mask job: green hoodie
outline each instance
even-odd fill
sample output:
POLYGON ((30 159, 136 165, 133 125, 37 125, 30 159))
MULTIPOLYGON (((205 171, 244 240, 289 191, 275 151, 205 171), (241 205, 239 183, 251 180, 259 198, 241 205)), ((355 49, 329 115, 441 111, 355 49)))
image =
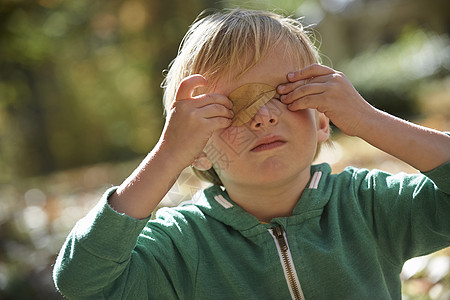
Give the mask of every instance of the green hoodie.
POLYGON ((372 171, 348 168, 339 174, 332 174, 328 164, 312 166, 310 182, 298 202, 291 217, 274 218, 270 224, 262 224, 254 217, 235 204, 221 187, 213 186, 197 194, 192 203, 173 208, 163 208, 158 211, 155 220, 137 220, 113 211, 107 203, 107 199, 114 189, 108 191, 95 208, 75 225, 62 248, 54 268, 54 280, 59 291, 71 299, 292 299, 401 299, 401 284, 399 276, 404 262, 410 258, 430 253, 450 245, 450 162, 426 173, 413 175, 392 175, 376 170, 372 171))

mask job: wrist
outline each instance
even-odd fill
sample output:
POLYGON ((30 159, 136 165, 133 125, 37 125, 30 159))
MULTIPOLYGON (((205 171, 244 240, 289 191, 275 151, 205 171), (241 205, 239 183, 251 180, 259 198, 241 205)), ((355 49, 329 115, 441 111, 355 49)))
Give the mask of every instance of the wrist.
POLYGON ((165 140, 160 140, 149 154, 148 158, 156 163, 157 162, 166 169, 178 174, 192 163, 193 159, 190 159, 188 155, 183 152, 183 148, 178 145, 173 146, 165 140))
POLYGON ((374 131, 378 129, 381 124, 382 126, 383 120, 386 116, 385 113, 374 107, 367 102, 367 106, 362 113, 361 111, 359 115, 358 121, 354 129, 352 136, 355 136, 365 140, 368 136, 372 135, 374 131))

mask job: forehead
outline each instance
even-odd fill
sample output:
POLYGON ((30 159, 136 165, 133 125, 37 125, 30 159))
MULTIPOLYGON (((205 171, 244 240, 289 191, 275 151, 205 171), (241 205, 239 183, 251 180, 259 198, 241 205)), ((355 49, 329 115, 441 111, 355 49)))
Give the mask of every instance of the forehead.
POLYGON ((275 87, 283 83, 287 82, 287 73, 299 70, 304 67, 299 58, 289 54, 285 47, 276 47, 271 51, 269 52, 267 56, 262 59, 259 63, 237 78, 228 79, 226 76, 219 77, 214 88, 214 93, 222 94, 228 96, 233 91, 243 85, 250 83, 263 83, 275 87))

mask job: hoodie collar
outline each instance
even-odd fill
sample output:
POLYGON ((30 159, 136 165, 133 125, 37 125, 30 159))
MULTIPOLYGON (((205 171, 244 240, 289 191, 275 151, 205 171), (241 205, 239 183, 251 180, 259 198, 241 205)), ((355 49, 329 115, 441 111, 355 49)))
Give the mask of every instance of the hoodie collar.
MULTIPOLYGON (((214 185, 196 194, 193 200, 194 204, 202 210, 207 215, 247 235, 258 234, 261 230, 266 231, 267 226, 263 226, 254 216, 245 211, 231 199, 225 189, 219 186, 214 185)), ((294 208, 293 215, 288 217, 273 218, 270 225, 279 224, 286 227, 290 224, 296 224, 301 223, 308 219, 315 217, 321 214, 324 206, 327 204, 331 191, 330 177, 331 169, 327 163, 311 166, 311 178, 301 197, 294 208)))

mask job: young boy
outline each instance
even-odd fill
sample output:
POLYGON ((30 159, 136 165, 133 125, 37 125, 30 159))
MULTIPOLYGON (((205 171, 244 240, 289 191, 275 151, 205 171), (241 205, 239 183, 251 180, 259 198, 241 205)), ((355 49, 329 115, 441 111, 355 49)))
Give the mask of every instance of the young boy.
POLYGON ((401 299, 400 273, 404 262, 411 257, 427 254, 450 245, 450 137, 440 132, 406 122, 374 108, 360 96, 343 74, 319 64, 316 50, 297 21, 270 13, 237 9, 209 15, 196 21, 187 34, 166 78, 164 101, 167 109, 167 121, 159 142, 130 177, 119 187, 110 189, 91 212, 76 224, 61 250, 54 269, 54 279, 58 290, 69 298, 94 299, 401 299), (329 119, 347 135, 357 136, 417 168, 423 174, 409 175, 391 175, 380 171, 349 168, 339 174, 331 175, 329 164, 311 165, 320 145, 329 138, 329 119), (155 220, 149 220, 152 212, 168 191, 182 170, 192 164, 198 175, 215 184, 199 194, 191 205, 159 209, 155 220))

